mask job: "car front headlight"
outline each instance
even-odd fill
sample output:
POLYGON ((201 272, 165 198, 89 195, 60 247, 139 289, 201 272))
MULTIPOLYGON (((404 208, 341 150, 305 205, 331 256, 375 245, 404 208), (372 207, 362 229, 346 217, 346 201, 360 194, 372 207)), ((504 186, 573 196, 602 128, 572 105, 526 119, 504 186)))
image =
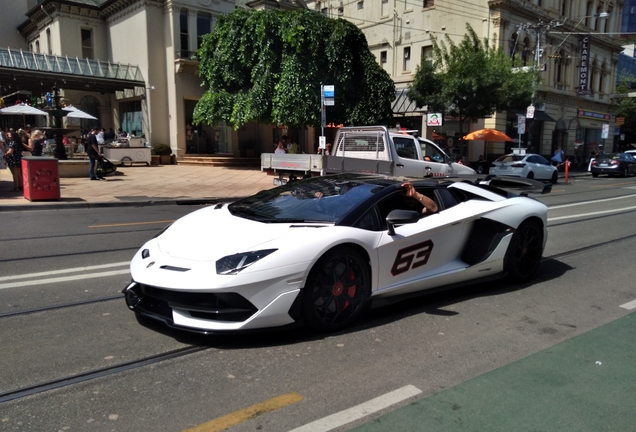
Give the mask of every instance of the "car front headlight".
POLYGON ((276 251, 278 249, 268 249, 264 250, 240 253, 223 257, 216 262, 216 268, 217 274, 224 275, 231 275, 236 274, 254 263, 276 251))

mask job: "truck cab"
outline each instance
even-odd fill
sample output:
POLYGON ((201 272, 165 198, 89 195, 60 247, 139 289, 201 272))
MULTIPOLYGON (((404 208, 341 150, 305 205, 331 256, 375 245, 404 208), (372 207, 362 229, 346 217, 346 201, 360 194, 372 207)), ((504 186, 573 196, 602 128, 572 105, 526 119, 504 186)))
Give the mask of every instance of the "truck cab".
POLYGON ((363 127, 347 127, 339 129, 333 155, 354 158, 381 160, 392 162, 392 174, 397 176, 414 177, 443 177, 457 175, 475 174, 474 170, 459 164, 453 163, 450 158, 441 148, 431 141, 413 135, 405 131, 393 132, 382 126, 367 126, 363 127))

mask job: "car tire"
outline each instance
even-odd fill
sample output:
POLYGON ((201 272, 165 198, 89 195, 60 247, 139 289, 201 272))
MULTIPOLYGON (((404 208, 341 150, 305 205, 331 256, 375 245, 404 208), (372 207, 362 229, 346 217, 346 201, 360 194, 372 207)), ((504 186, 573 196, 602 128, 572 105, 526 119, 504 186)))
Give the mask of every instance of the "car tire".
POLYGON ((526 282, 532 279, 535 275, 537 271, 542 257, 543 249, 543 232, 539 224, 533 221, 524 221, 517 229, 514 234, 508 247, 505 258, 505 269, 510 280, 519 283, 526 282))
POLYGON ((530 179, 534 179, 534 174, 532 171, 528 173, 527 178, 530 179))
POLYGON ((558 180, 558 174, 555 170, 552 175, 551 180, 550 180, 552 184, 556 184, 558 180))
POLYGON ((302 304, 303 316, 306 325, 316 330, 327 332, 338 331, 352 324, 364 311, 369 303, 371 288, 371 273, 367 258, 353 248, 343 246, 334 248, 321 257, 311 270, 303 291, 302 304))
POLYGON ((593 171, 592 176, 593 177, 595 178, 598 177, 599 174, 598 173, 594 173, 593 171))
POLYGON ((623 170, 621 177, 623 177, 627 178, 629 175, 629 171, 627 167, 626 166, 623 170))

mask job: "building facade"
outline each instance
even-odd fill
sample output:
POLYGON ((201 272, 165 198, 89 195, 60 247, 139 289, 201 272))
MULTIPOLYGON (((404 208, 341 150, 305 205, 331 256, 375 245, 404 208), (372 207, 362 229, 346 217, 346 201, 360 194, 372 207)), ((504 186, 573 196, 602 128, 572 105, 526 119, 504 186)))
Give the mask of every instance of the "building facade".
MULTIPOLYGON (((59 60, 69 58, 89 66, 97 62, 118 65, 135 65, 143 80, 143 85, 130 86, 122 85, 121 89, 103 88, 98 82, 93 86, 87 84, 84 90, 70 89, 70 81, 79 80, 80 76, 66 75, 58 90, 64 103, 80 107, 99 119, 94 124, 107 128, 120 129, 137 136, 144 135, 150 143, 169 143, 177 157, 190 153, 210 153, 215 150, 234 153, 236 145, 236 133, 225 125, 192 127, 192 113, 196 102, 204 92, 197 71, 198 62, 194 56, 203 35, 211 31, 219 15, 232 12, 235 2, 226 0, 18 0, 6 5, 3 24, 0 28, 0 40, 9 42, 27 57, 59 60)), ((52 89, 39 87, 36 77, 31 86, 24 85, 34 98, 41 97, 52 89)), ((66 124, 70 128, 82 128, 80 124, 66 124)), ((78 75, 87 76, 91 71, 81 70, 78 75)))
POLYGON ((614 92, 618 58, 621 48, 614 33, 620 30, 623 2, 595 0, 584 1, 568 0, 419 0, 388 0, 343 2, 339 0, 307 1, 308 8, 335 18, 346 19, 356 24, 365 34, 372 52, 396 83, 395 126, 417 129, 427 136, 444 145, 449 153, 462 155, 468 160, 476 160, 481 153, 491 157, 510 151, 518 145, 549 157, 559 145, 570 155, 590 153, 614 137, 613 101, 609 96, 614 92), (433 130, 426 127, 426 110, 416 107, 405 98, 405 90, 412 81, 418 64, 432 54, 432 36, 441 42, 447 36, 457 43, 464 37, 467 23, 492 45, 502 47, 512 55, 518 54, 528 66, 538 66, 542 71, 543 84, 536 96, 538 101, 535 119, 527 121, 528 134, 517 135, 518 115, 525 115, 525 109, 496 114, 473 125, 464 125, 464 131, 490 127, 506 132, 522 143, 496 143, 472 142, 468 145, 457 135, 458 123, 454 118, 444 118, 444 125, 433 130), (610 135, 604 139, 603 130, 609 127, 610 135))

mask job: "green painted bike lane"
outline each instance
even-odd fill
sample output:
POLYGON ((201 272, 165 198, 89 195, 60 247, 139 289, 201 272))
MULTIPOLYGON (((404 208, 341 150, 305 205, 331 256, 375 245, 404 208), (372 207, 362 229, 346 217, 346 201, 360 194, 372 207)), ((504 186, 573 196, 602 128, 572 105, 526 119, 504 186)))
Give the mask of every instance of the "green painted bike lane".
POLYGON ((636 312, 542 351, 408 405, 352 430, 358 432, 462 432, 534 432, 563 431, 567 432, 636 431, 636 312))

